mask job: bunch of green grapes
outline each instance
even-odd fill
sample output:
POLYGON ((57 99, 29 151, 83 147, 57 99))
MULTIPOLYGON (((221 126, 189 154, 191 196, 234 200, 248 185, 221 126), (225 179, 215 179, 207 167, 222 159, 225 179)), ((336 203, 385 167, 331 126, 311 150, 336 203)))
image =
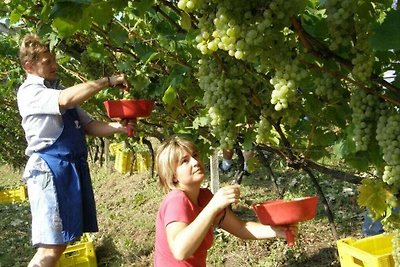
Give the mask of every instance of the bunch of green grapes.
POLYGON ((393 237, 392 241, 393 249, 392 255, 394 260, 395 266, 400 266, 400 229, 396 229, 393 233, 393 237))
POLYGON ((372 53, 372 52, 371 48, 370 51, 366 52, 357 52, 355 56, 352 60, 352 64, 354 65, 352 71, 353 76, 357 79, 362 81, 366 81, 371 76, 374 62, 374 57, 372 53))
POLYGON ((281 66, 277 67, 278 71, 276 71, 274 76, 270 80, 270 84, 273 85, 274 89, 271 94, 271 104, 273 104, 276 111, 280 111, 288 107, 288 102, 292 100, 295 96, 297 87, 295 83, 306 77, 307 73, 305 70, 299 67, 299 63, 296 59, 293 62, 284 64, 281 62, 281 66))
POLYGON ((379 116, 376 132, 376 138, 380 147, 381 147, 383 154, 383 158, 386 164, 382 178, 384 182, 395 187, 399 189, 400 187, 400 115, 397 110, 392 110, 385 112, 381 112, 380 118, 379 116))
POLYGON ((220 49, 226 51, 229 55, 238 59, 243 59, 246 55, 248 50, 255 44, 259 44, 263 43, 265 37, 264 33, 271 24, 270 13, 266 12, 265 11, 266 17, 259 13, 252 14, 249 2, 241 1, 238 6, 230 4, 226 6, 222 3, 218 5, 215 13, 209 13, 200 18, 198 25, 201 31, 199 35, 196 37, 197 47, 203 54, 210 54, 220 49), (242 13, 238 16, 238 12, 242 13))
POLYGON ((271 123, 268 120, 264 115, 261 115, 259 120, 256 124, 255 126, 256 130, 256 142, 259 144, 267 144, 269 143, 272 127, 271 123))
POLYGON ((241 69, 234 64, 230 65, 229 61, 225 62, 230 68, 222 72, 218 63, 210 59, 204 58, 199 61, 199 70, 197 74, 200 88, 204 91, 203 102, 208 111, 209 122, 212 132, 220 141, 221 148, 232 148, 236 142, 237 132, 236 125, 243 122, 246 112, 246 108, 249 104, 247 94, 249 94, 249 88, 241 77, 244 76, 241 69))
POLYGON ((325 3, 328 27, 330 34, 332 38, 330 46, 330 50, 336 50, 341 46, 348 47, 351 43, 351 35, 353 24, 353 18, 356 11, 357 3, 351 0, 327 0, 325 3))
MULTIPOLYGON (((260 0, 249 1, 235 0, 213 0, 205 3, 193 13, 198 17, 199 34, 196 38, 196 47, 205 55, 209 55, 221 50, 235 60, 241 60, 258 65, 257 71, 263 74, 275 74, 271 80, 274 89, 272 93, 272 102, 276 111, 286 109, 293 98, 297 89, 296 83, 307 75, 305 69, 299 67, 299 62, 296 58, 297 53, 296 46, 296 35, 290 28, 291 24, 290 17, 304 10, 307 4, 307 0, 295 0, 291 1, 277 0, 264 1, 260 0)), ((242 121, 231 114, 228 109, 235 108, 237 113, 242 116, 243 103, 247 103, 247 98, 242 96, 246 94, 241 86, 250 86, 252 82, 243 82, 247 75, 240 74, 236 76, 230 74, 236 70, 226 69, 238 65, 221 66, 226 70, 223 76, 219 70, 212 69, 208 62, 199 72, 200 87, 205 91, 204 102, 209 111, 210 124, 213 128, 213 132, 217 135, 224 145, 232 145, 228 141, 237 129, 231 127, 236 123, 242 123, 242 121), (243 91, 240 95, 237 91, 243 91)))
POLYGON ((400 173, 400 163, 396 164, 398 165, 386 165, 384 169, 384 173, 382 177, 383 181, 389 185, 391 185, 395 187, 396 188, 400 188, 400 179, 399 181, 400 173))
POLYGON ((274 86, 274 89, 271 94, 271 104, 273 104, 276 111, 279 111, 288 107, 288 99, 289 99, 295 95, 295 83, 293 80, 289 80, 285 79, 279 72, 274 77, 270 79, 270 83, 274 86))
POLYGON ((196 9, 200 8, 202 6, 203 2, 203 0, 179 0, 178 3, 178 7, 183 10, 187 12, 192 12, 196 9))
POLYGON ((246 1, 236 0, 232 1, 223 0, 219 1, 213 1, 218 4, 212 10, 211 5, 205 6, 201 9, 195 10, 201 15, 198 26, 200 30, 200 34, 196 37, 197 47, 203 54, 211 54, 219 49, 227 52, 230 56, 240 60, 244 60, 252 62, 260 60, 261 55, 267 53, 267 58, 280 56, 282 58, 281 48, 285 46, 285 38, 283 29, 290 26, 290 16, 296 14, 300 9, 305 7, 306 1, 302 0, 289 1, 277 0, 272 0, 267 3, 264 1, 246 1))
POLYGON ((296 57, 296 36, 290 28, 290 16, 305 8, 306 1, 302 0, 289 1, 273 0, 268 2, 260 1, 246 1, 236 0, 232 1, 222 0, 217 2, 216 8, 212 9, 210 5, 196 11, 201 14, 198 25, 200 32, 196 39, 198 49, 205 55, 211 54, 218 50, 226 51, 230 57, 256 64, 260 73, 274 73, 274 77, 270 81, 274 88, 271 94, 271 102, 274 106, 276 111, 286 109, 295 94, 296 83, 307 76, 306 69, 299 67, 299 61, 296 57))
POLYGON ((355 22, 356 35, 354 47, 352 49, 353 54, 356 54, 352 60, 353 67, 352 72, 353 76, 357 79, 362 81, 366 81, 371 76, 375 59, 373 51, 368 44, 368 42, 371 31, 367 22, 365 19, 361 19, 356 15, 355 22))
POLYGON ((315 94, 319 96, 323 97, 330 101, 340 100, 341 97, 343 92, 342 87, 342 86, 338 80, 329 75, 325 73, 321 75, 323 76, 318 76, 314 78, 315 90, 315 94))
POLYGON ((352 122, 354 126, 354 131, 353 131, 356 148, 357 151, 367 151, 370 141, 374 134, 374 127, 375 127, 373 123, 378 116, 377 112, 379 109, 379 100, 376 96, 367 93, 363 90, 356 88, 355 87, 350 97, 350 106, 353 112, 352 115, 352 122))

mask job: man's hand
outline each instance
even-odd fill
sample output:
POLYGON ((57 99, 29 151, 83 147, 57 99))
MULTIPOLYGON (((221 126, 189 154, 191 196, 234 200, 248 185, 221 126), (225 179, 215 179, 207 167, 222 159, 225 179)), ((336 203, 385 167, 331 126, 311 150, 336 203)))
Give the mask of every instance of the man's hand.
POLYGON ((117 87, 124 90, 129 91, 129 85, 127 80, 125 74, 118 74, 116 75, 115 75, 108 77, 108 82, 110 87, 117 87))
POLYGON ((136 126, 136 119, 124 119, 120 121, 120 126, 121 124, 124 128, 124 132, 130 137, 133 136, 134 131, 136 126))

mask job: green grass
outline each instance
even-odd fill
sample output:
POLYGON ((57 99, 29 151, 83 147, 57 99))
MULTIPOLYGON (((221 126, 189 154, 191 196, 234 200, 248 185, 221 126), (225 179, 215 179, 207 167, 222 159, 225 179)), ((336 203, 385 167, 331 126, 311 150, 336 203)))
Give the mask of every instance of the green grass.
POLYGON ((6 165, 0 165, 0 189, 14 188, 19 186, 23 184, 22 177, 22 172, 23 171, 14 169, 6 165))

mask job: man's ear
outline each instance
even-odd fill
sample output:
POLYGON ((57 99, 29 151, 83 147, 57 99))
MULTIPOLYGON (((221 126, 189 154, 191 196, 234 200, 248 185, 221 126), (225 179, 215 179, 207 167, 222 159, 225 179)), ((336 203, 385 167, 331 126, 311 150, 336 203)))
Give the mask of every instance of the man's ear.
POLYGON ((32 70, 33 66, 32 62, 28 61, 24 63, 23 66, 24 70, 27 70, 25 71, 30 72, 32 70))

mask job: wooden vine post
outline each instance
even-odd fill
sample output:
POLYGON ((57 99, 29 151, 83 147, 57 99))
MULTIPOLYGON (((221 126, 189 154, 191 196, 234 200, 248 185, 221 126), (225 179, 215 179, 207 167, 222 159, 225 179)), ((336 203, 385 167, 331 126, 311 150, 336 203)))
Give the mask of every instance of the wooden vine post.
POLYGON ((214 194, 218 191, 219 187, 219 178, 218 159, 218 150, 214 150, 213 154, 210 157, 210 185, 212 193, 214 194))

